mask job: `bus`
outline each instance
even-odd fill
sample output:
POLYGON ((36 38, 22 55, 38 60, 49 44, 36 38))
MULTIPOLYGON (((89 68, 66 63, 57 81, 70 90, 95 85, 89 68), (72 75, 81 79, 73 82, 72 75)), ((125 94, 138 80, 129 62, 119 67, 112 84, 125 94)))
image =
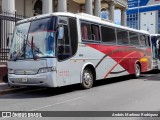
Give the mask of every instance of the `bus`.
POLYGON ((152 61, 153 59, 152 64, 153 70, 159 70, 160 68, 160 34, 151 34, 151 41, 152 55, 152 61))
POLYGON ((149 32, 137 30, 115 24, 94 16, 82 13, 74 14, 66 12, 57 12, 49 14, 37 16, 20 21, 16 24, 13 36, 11 48, 10 49, 8 65, 8 82, 10 86, 29 86, 52 87, 57 87, 69 85, 74 84, 81 84, 84 89, 88 89, 92 87, 95 80, 100 80, 108 78, 132 74, 136 77, 140 76, 141 72, 145 72, 151 70, 152 66, 151 62, 152 60, 152 52, 150 42, 150 36, 149 32))

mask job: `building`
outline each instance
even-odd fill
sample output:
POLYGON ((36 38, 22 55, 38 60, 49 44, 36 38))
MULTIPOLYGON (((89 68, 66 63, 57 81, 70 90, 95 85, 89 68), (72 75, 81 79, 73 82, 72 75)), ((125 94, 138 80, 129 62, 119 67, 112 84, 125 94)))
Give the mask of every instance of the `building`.
POLYGON ((160 35, 160 0, 128 0, 128 5, 129 9, 127 11, 127 26, 132 28, 146 30, 153 34, 157 34, 159 33, 160 35))
POLYGON ((22 14, 25 16, 31 17, 39 14, 43 14, 53 12, 63 12, 65 11, 74 13, 85 12, 89 14, 93 14, 94 15, 99 16, 99 15, 101 8, 107 8, 110 14, 110 18, 114 21, 114 10, 116 9, 120 9, 122 14, 121 16, 124 25, 125 21, 125 11, 127 8, 127 0, 0 0, 0 9, 5 10, 7 10, 11 12, 17 11, 17 12, 22 14))

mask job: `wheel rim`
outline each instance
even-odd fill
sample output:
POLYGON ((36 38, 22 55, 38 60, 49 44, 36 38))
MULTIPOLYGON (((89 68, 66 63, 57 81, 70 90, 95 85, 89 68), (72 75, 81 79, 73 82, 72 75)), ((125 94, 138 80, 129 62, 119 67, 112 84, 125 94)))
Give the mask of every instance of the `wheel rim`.
POLYGON ((140 67, 137 63, 136 65, 136 77, 139 77, 140 75, 140 67))
POLYGON ((83 79, 83 84, 85 88, 91 88, 93 83, 93 78, 92 73, 88 70, 84 70, 83 79))

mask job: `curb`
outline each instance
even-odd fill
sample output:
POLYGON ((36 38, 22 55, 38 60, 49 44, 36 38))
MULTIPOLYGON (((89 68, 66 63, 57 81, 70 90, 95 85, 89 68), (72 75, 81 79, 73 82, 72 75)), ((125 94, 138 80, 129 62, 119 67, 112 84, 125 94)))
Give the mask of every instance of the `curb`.
POLYGON ((0 83, 0 89, 1 87, 0 92, 0 97, 2 95, 6 95, 12 93, 25 92, 31 92, 37 90, 42 90, 42 88, 34 89, 29 89, 25 87, 15 88, 8 87, 8 83, 0 83))
POLYGON ((6 85, 8 85, 8 83, 6 83, 2 82, 1 84, 0 82, 0 87, 6 85))
POLYGON ((16 92, 22 88, 13 88, 15 89, 11 88, 9 89, 8 89, 0 91, 0 95, 2 95, 12 93, 16 92))

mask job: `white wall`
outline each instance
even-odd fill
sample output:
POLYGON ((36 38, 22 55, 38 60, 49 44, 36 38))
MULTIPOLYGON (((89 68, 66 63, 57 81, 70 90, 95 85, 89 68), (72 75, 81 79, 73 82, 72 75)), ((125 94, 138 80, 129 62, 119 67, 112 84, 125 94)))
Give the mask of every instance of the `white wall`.
POLYGON ((33 16, 34 13, 33 8, 34 4, 33 6, 35 0, 15 0, 15 8, 19 14, 21 14, 29 17, 33 16))
POLYGON ((68 8, 68 12, 76 13, 80 12, 80 5, 77 3, 71 0, 69 0, 67 1, 69 6, 66 8, 68 8))
POLYGON ((26 0, 25 5, 26 10, 25 8, 26 14, 26 16, 31 17, 34 15, 34 9, 33 11, 34 7, 34 4, 35 0, 26 0))
POLYGON ((149 5, 160 4, 160 0, 155 1, 157 0, 149 0, 148 4, 146 5, 149 5))
POLYGON ((16 11, 20 14, 23 14, 24 16, 24 0, 15 0, 15 7, 16 11))
POLYGON ((157 19, 158 14, 158 11, 150 11, 148 12, 144 12, 140 13, 140 29, 149 31, 152 35, 153 34, 158 33, 158 27, 157 22, 158 24, 158 17, 157 19))

